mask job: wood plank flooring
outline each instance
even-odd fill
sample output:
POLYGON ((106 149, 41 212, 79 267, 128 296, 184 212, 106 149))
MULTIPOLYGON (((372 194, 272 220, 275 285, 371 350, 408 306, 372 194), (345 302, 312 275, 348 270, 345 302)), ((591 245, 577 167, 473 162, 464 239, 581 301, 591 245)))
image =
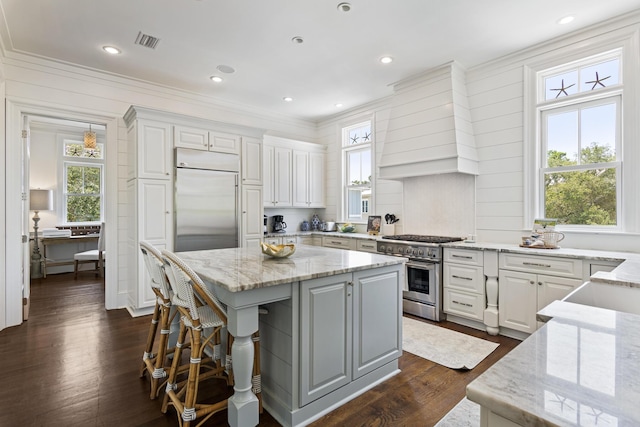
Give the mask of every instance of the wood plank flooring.
MULTIPOLYGON (((104 310, 104 282, 90 274, 83 274, 75 281, 72 273, 55 275, 33 281, 30 319, 21 325, 0 331, 0 359, 4 372, 0 389, 0 426, 178 426, 178 421, 172 407, 166 415, 160 412, 161 400, 149 400, 149 381, 138 377, 142 353, 151 316, 132 318, 126 310, 104 310)), ((441 326, 500 343, 499 348, 471 371, 455 371, 405 352, 400 360, 401 373, 311 424, 315 426, 432 426, 465 396, 465 386, 517 345, 519 341, 503 337, 492 337, 483 332, 442 321, 441 326)), ((208 420, 206 426, 225 426, 227 414, 225 410, 208 420)), ((279 426, 266 411, 260 417, 260 426, 279 426)), ((204 388, 202 392, 211 395, 214 391, 204 388)))

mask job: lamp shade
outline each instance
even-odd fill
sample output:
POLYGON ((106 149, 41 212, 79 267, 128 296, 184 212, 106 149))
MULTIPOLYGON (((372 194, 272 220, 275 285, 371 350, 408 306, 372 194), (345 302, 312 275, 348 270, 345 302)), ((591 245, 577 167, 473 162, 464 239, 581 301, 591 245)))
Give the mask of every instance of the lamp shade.
POLYGON ((30 192, 30 210, 34 211, 38 211, 53 210, 53 190, 31 189, 30 192))

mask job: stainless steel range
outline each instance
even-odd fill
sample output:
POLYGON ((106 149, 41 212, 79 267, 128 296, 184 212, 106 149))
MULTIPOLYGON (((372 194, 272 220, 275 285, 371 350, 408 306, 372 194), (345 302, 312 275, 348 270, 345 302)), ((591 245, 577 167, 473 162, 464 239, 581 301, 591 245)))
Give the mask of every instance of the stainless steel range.
POLYGON ((410 259, 406 264, 406 277, 407 283, 403 292, 403 311, 417 316, 436 321, 442 320, 442 252, 441 243, 456 242, 464 239, 457 237, 431 236, 406 234, 400 235, 383 236, 381 241, 377 242, 377 251, 385 254, 403 256, 410 259))

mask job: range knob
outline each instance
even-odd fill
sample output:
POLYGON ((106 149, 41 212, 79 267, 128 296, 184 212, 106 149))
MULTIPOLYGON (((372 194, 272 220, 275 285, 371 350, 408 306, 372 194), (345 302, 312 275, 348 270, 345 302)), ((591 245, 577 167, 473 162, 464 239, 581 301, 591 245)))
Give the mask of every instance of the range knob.
POLYGON ((386 252, 391 253, 393 251, 393 247, 387 247, 386 250, 386 252))
POLYGON ((385 246, 381 244, 378 248, 380 252, 384 252, 385 250, 385 246))
POLYGON ((398 249, 398 253, 400 254, 404 253, 404 248, 400 247, 398 249))
POLYGON ((421 248, 419 251, 418 249, 418 254, 419 256, 423 256, 424 254, 424 252, 421 248))

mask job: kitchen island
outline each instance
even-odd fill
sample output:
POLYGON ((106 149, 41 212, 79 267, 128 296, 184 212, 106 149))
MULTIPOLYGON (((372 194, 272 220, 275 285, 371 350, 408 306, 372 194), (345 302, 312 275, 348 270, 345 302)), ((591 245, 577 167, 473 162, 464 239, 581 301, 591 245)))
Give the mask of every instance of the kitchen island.
POLYGON ((251 335, 259 329, 261 336, 262 395, 264 408, 284 426, 307 424, 399 372, 397 359, 402 355, 402 319, 401 298, 405 258, 362 252, 298 245, 294 254, 288 258, 277 259, 264 256, 258 247, 186 252, 178 254, 203 280, 227 306, 229 332, 235 337, 232 352, 235 381, 234 395, 229 399, 228 420, 231 426, 253 426, 258 424, 258 402, 251 390, 251 378, 254 349, 251 335), (259 315, 258 306, 268 309, 268 314, 259 315))

